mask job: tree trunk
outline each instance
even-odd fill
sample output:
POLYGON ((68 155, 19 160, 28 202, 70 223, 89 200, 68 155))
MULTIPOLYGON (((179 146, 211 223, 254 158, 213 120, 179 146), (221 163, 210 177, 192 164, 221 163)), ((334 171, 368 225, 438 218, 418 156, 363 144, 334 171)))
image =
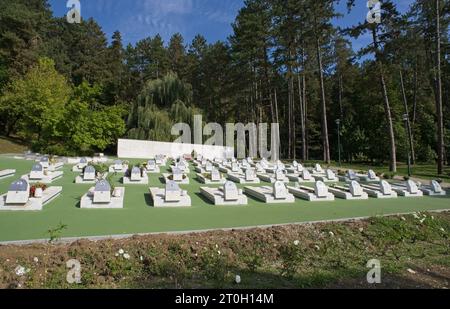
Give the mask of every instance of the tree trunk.
POLYGON ((383 66, 379 56, 379 50, 376 31, 376 28, 373 28, 372 33, 373 41, 375 49, 377 66, 378 66, 379 74, 381 89, 384 101, 384 105, 385 115, 388 126, 387 126, 390 143, 390 171, 396 173, 397 169, 396 148, 392 117, 389 99, 383 70, 383 66))
POLYGON ((342 101, 343 97, 343 83, 342 76, 339 72, 338 82, 339 92, 338 90, 339 95, 338 97, 339 103, 340 115, 340 119, 343 120, 343 105, 342 101))
POLYGON ((327 117, 326 102, 325 89, 323 72, 323 68, 321 52, 319 39, 320 38, 316 37, 316 46, 318 66, 319 71, 320 85, 321 96, 322 110, 322 138, 323 142, 324 160, 327 164, 331 164, 329 145, 328 131, 327 122, 327 117))
POLYGON ((304 108, 304 104, 302 90, 303 92, 300 77, 300 73, 298 76, 298 82, 299 98, 300 118, 301 133, 302 153, 302 160, 306 162, 306 132, 305 123, 304 108))
POLYGON ((437 140, 438 150, 437 169, 439 175, 443 174, 444 164, 444 137, 443 116, 442 93, 441 70, 441 46, 440 23, 440 15, 439 0, 435 0, 436 8, 436 75, 436 102, 437 124, 437 134, 438 142, 437 140))
POLYGON ((305 156, 306 160, 309 160, 309 151, 308 126, 308 117, 307 119, 308 111, 308 105, 306 93, 306 76, 307 75, 303 74, 302 82, 303 88, 302 86, 302 91, 304 110, 304 115, 305 135, 305 148, 304 146, 305 156))
POLYGON ((415 162, 415 153, 414 149, 413 136, 410 119, 410 116, 407 98, 404 84, 403 73, 401 67, 400 69, 400 78, 402 93, 405 111, 405 112, 407 116, 407 129, 409 144, 410 149, 411 153, 411 162, 414 166, 415 162))
POLYGON ((413 125, 415 125, 417 117, 417 104, 418 86, 418 74, 417 69, 418 71, 418 67, 417 60, 418 62, 417 56, 416 56, 414 68, 414 80, 413 99, 413 120, 412 118, 413 125))

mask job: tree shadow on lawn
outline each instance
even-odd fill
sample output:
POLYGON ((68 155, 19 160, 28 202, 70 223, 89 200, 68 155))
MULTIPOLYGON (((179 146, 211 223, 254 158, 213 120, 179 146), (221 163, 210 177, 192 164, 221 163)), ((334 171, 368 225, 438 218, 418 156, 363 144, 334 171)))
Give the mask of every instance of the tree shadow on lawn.
POLYGON ((331 268, 324 271, 315 271, 308 274, 304 274, 298 273, 291 277, 281 275, 280 273, 264 271, 263 270, 251 271, 246 268, 229 268, 224 265, 223 269, 229 273, 225 278, 218 274, 217 278, 205 278, 183 273, 179 274, 174 270, 170 277, 161 277, 142 274, 140 277, 134 279, 128 288, 162 288, 175 289, 179 288, 198 289, 218 288, 221 289, 265 289, 269 288, 282 289, 309 289, 313 288, 328 289, 397 289, 401 288, 418 289, 429 289, 436 288, 437 285, 445 285, 448 278, 439 274, 427 272, 423 270, 418 269, 418 275, 412 276, 404 274, 383 273, 381 284, 368 284, 366 276, 366 272, 359 269, 347 269, 335 270, 331 268), (241 281, 239 284, 235 282, 235 275, 240 275, 241 281))

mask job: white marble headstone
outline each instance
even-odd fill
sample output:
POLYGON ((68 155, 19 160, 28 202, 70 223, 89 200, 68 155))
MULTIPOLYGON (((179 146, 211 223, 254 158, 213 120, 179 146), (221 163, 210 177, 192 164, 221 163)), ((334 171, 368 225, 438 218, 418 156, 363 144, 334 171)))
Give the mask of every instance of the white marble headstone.
POLYGON ((224 184, 223 190, 224 192, 224 199, 227 201, 234 201, 239 199, 239 192, 237 187, 235 183, 228 181, 224 184))
POLYGON ((84 158, 81 158, 79 163, 78 164, 78 168, 82 169, 83 168, 87 166, 88 162, 87 158, 83 157, 84 158))
POLYGON ((161 165, 163 163, 163 159, 162 156, 158 155, 156 157, 155 155, 155 160, 156 164, 161 165))
POLYGON ((83 179, 87 181, 91 181, 95 180, 96 176, 96 172, 94 167, 92 166, 86 166, 84 169, 83 179))
POLYGON ((149 160, 147 163, 147 170, 152 171, 154 171, 156 168, 156 160, 149 160))
POLYGON ((205 169, 207 172, 211 172, 213 169, 213 165, 210 161, 207 161, 206 165, 205 163, 205 169))
POLYGON ((273 185, 273 190, 274 198, 277 199, 283 199, 287 198, 288 194, 287 188, 286 187, 284 183, 280 181, 276 181, 273 185))
POLYGON ((347 176, 350 180, 354 180, 356 179, 356 175, 354 171, 350 169, 350 170, 347 171, 347 176))
POLYGON ((49 166, 49 158, 45 156, 46 157, 42 157, 40 160, 40 164, 45 168, 48 168, 49 166))
POLYGON ((30 187, 28 183, 25 179, 20 179, 15 181, 11 184, 7 193, 6 202, 6 204, 26 204, 28 201, 30 192, 29 194, 30 187))
POLYGON ((284 173, 282 169, 277 169, 275 172, 275 179, 278 181, 283 181, 285 177, 284 173))
POLYGON ((107 203, 111 202, 111 187, 109 183, 105 180, 100 180, 100 181, 96 183, 94 191, 93 202, 96 203, 107 203))
POLYGON ((248 181, 254 181, 256 178, 256 174, 254 169, 250 168, 248 168, 247 170, 246 168, 245 175, 245 180, 248 181))
POLYGON ((328 169, 326 171, 326 177, 329 181, 330 180, 336 179, 336 175, 335 174, 332 170, 328 169))
POLYGON ((173 181, 182 181, 183 179, 183 174, 182 170, 178 167, 175 167, 171 170, 173 170, 173 181))
POLYGON ((43 179, 44 177, 44 168, 41 163, 40 163, 33 165, 33 166, 29 176, 30 179, 35 180, 43 179))
POLYGON ((440 193, 442 192, 442 188, 440 184, 435 180, 432 180, 431 183, 432 188, 435 194, 436 193, 440 193))
POLYGON ((114 170, 122 170, 123 168, 123 162, 120 160, 116 160, 114 163, 114 170))
POLYGON ((417 184, 413 181, 412 180, 408 180, 406 184, 407 188, 407 191, 411 194, 417 194, 419 191, 417 184))
POLYGON ((219 181, 221 180, 221 176, 219 170, 215 168, 212 168, 211 173, 211 180, 214 181, 219 181))
POLYGON ((138 167, 133 167, 131 171, 131 178, 130 176, 131 181, 140 181, 141 179, 141 169, 138 167))
POLYGON ((314 167, 315 172, 319 173, 323 173, 323 169, 320 164, 315 164, 315 169, 314 167))
POLYGON ((304 169, 302 173, 302 176, 303 180, 304 180, 309 181, 307 180, 312 180, 312 177, 309 171, 305 169, 304 169))
POLYGON ((377 178, 376 174, 373 170, 369 170, 368 173, 368 178, 371 180, 373 180, 377 178))
POLYGON ((356 181, 352 181, 349 188, 350 192, 354 197, 358 197, 363 195, 363 190, 360 184, 356 181))
POLYGON ((322 198, 327 197, 328 191, 328 189, 326 185, 321 181, 317 181, 315 184, 315 195, 316 193, 317 197, 322 198))
POLYGON ((238 172, 239 170, 239 166, 237 162, 233 162, 232 165, 232 172, 238 172))
POLYGON ((170 181, 166 184, 165 189, 165 201, 170 202, 179 202, 181 199, 181 190, 176 182, 172 181, 170 181))
POLYGON ((383 194, 384 195, 388 195, 392 194, 392 188, 391 186, 387 181, 383 180, 380 183, 380 187, 381 191, 383 194))

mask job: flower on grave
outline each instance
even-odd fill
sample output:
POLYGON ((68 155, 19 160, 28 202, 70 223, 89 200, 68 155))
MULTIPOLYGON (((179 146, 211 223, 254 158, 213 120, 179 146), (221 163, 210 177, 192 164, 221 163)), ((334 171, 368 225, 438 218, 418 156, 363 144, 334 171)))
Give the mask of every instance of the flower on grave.
POLYGON ((119 249, 118 253, 121 255, 125 254, 124 253, 124 250, 123 249, 119 249))
POLYGON ((15 270, 16 275, 21 276, 25 275, 26 271, 24 267, 19 265, 19 266, 16 267, 15 270))
POLYGON ((130 255, 127 253, 126 253, 122 256, 127 260, 129 260, 130 259, 130 255))
POLYGON ((402 221, 406 221, 406 218, 402 216, 401 219, 402 221))
POLYGON ((221 255, 221 251, 219 251, 221 250, 217 251, 218 255, 221 255))
POLYGON ((140 256, 140 261, 143 261, 144 260, 143 256, 140 256))
POLYGON ((298 241, 300 240, 295 240, 294 243, 295 246, 298 246, 300 242, 298 241))
POLYGON ((333 237, 336 235, 331 231, 330 230, 329 234, 332 238, 333 237))
POLYGON ((33 260, 35 263, 38 263, 39 261, 38 257, 34 257, 33 260))
POLYGON ((236 283, 239 284, 241 283, 241 277, 238 275, 236 275, 235 280, 236 283))
POLYGON ((365 230, 363 228, 359 228, 359 232, 363 232, 365 230))
POLYGON ((320 247, 317 245, 314 246, 316 250, 320 250, 320 247))
POLYGON ((445 229, 444 228, 440 228, 441 231, 445 233, 445 229))

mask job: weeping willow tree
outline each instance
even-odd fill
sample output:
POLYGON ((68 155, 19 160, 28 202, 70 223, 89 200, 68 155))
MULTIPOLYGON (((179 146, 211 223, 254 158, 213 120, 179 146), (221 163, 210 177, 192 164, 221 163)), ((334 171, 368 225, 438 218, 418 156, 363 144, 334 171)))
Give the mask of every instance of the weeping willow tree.
POLYGON ((173 139, 171 135, 171 129, 174 124, 182 122, 192 124, 194 114, 200 113, 200 111, 192 105, 192 88, 190 84, 185 83, 179 79, 175 73, 170 73, 160 79, 152 80, 147 83, 133 105, 128 120, 128 137, 132 139, 145 140, 164 141, 171 142, 173 139))

